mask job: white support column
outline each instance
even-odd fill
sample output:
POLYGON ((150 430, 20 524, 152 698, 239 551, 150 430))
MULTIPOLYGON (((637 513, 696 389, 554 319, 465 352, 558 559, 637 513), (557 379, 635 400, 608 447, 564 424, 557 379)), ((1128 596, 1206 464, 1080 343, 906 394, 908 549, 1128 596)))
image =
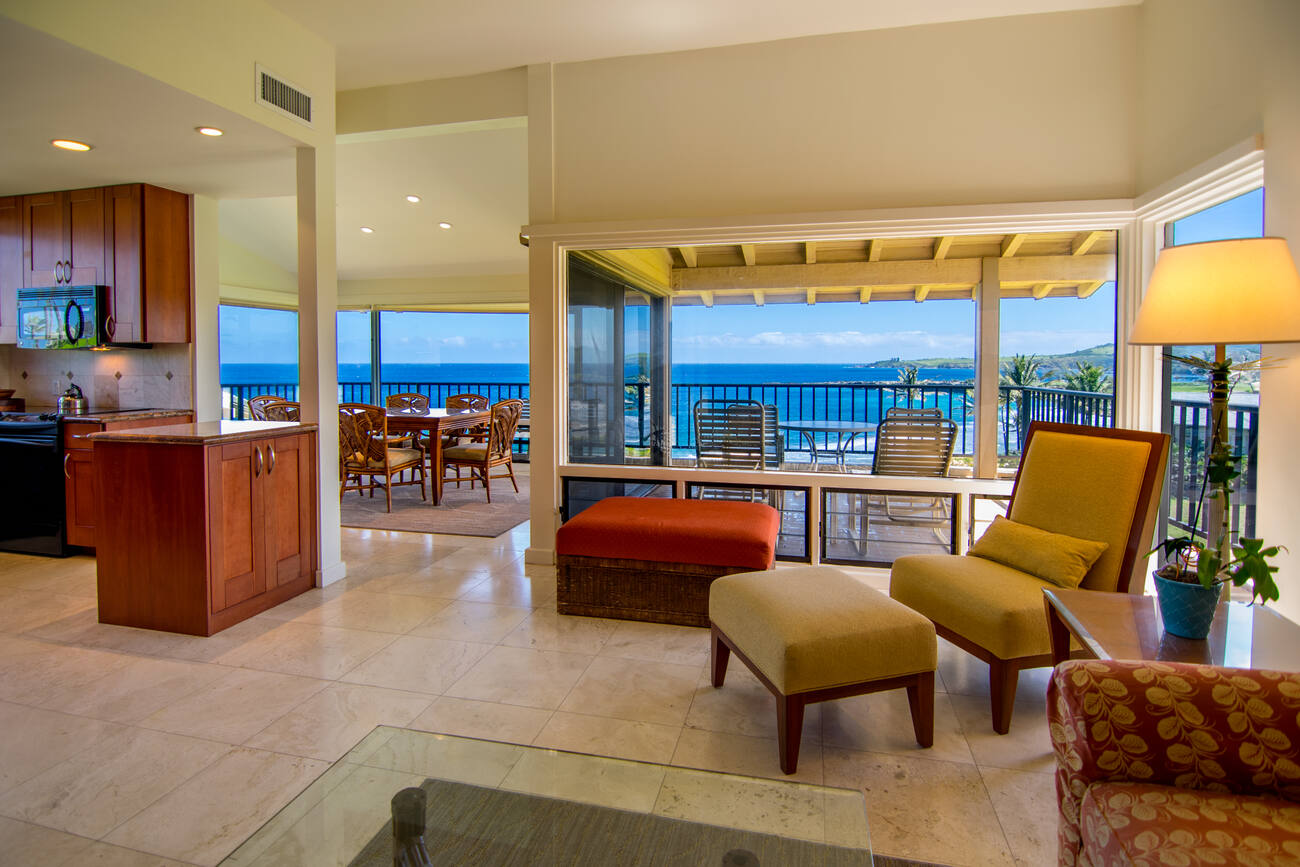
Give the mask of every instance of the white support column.
POLYGON ((976 478, 997 478, 997 448, 1000 348, 999 336, 1000 288, 1000 259, 986 256, 982 261, 981 281, 976 291, 977 318, 976 323, 976 347, 974 399, 975 403, 974 464, 973 473, 976 478))
POLYGON ((191 332, 193 337, 192 364, 193 407, 196 422, 216 421, 222 417, 222 400, 219 365, 218 310, 220 294, 220 272, 218 202, 210 197, 194 195, 191 208, 193 295, 191 332))
MULTIPOLYGON (((563 444, 565 353, 565 298, 562 269, 565 257, 553 241, 530 240, 529 257, 529 292, 530 430, 529 453, 530 489, 530 544, 524 557, 527 563, 549 564, 554 562, 555 533, 558 528, 561 492, 557 470, 563 444)), ((555 221, 553 114, 553 67, 547 63, 528 67, 529 220, 534 226, 555 221)))
POLYGON ((346 565, 342 562, 338 478, 337 370, 335 321, 337 292, 335 204, 335 161, 332 143, 319 148, 299 147, 297 153, 298 283, 299 287, 299 367, 302 420, 318 423, 318 558, 317 585, 322 587, 346 576, 346 565))
POLYGON ((555 533, 560 522, 561 491, 558 474, 565 420, 563 411, 565 343, 561 285, 563 256, 557 245, 548 241, 534 241, 529 251, 530 267, 529 344, 530 366, 530 409, 531 415, 529 449, 530 497, 530 544, 524 557, 527 563, 549 564, 554 562, 555 533))

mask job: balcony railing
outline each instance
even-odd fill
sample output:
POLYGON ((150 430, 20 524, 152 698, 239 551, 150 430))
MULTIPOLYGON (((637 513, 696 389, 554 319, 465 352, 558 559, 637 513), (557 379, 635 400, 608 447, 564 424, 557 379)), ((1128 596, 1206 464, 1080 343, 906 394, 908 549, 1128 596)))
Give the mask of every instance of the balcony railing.
MULTIPOLYGON (((694 452, 692 409, 700 398, 754 400, 777 407, 781 420, 812 419, 876 424, 890 407, 936 407, 959 425, 955 455, 970 457, 974 447, 974 388, 968 384, 832 383, 771 383, 687 384, 672 384, 669 440, 674 451, 694 452)), ((1040 387, 999 387, 998 442, 1000 455, 1018 455, 1030 421, 1043 420, 1095 426, 1114 426, 1113 395, 1040 387)), ((1209 411, 1204 400, 1175 399, 1172 403, 1170 470, 1167 495, 1169 523, 1188 532, 1204 469, 1209 411)), ((1229 411, 1229 440, 1234 452, 1247 455, 1241 479, 1233 493, 1231 520, 1236 533, 1254 534, 1258 407, 1234 404, 1229 411)), ((492 401, 528 397, 527 383, 393 382, 380 385, 380 399, 394 393, 417 392, 429 396, 432 405, 441 406, 449 394, 482 393, 492 401)), ((655 433, 649 384, 636 382, 623 385, 624 448, 647 450, 655 433)), ((247 418, 247 399, 260 394, 275 394, 295 401, 299 393, 296 384, 238 384, 222 385, 227 418, 247 418)), ((339 382, 339 402, 372 402, 369 382, 339 382)), ((849 462, 865 463, 874 446, 872 437, 860 437, 846 449, 849 462)), ((794 431, 781 432, 787 459, 808 454, 806 442, 794 431)), ((834 449, 834 433, 813 434, 818 449, 834 449)), ((579 397, 575 403, 589 403, 610 390, 592 385, 587 402, 579 397)), ((526 455, 527 440, 515 444, 526 455)))

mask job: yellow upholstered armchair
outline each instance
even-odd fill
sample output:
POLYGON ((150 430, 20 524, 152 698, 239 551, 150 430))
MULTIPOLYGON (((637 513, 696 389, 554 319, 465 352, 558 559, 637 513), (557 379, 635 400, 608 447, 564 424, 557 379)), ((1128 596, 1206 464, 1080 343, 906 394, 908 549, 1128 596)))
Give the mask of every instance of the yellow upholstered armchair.
POLYGON ((993 727, 999 734, 1008 732, 1020 669, 1052 665, 1043 589, 1061 585, 1108 592, 1142 592, 1146 553, 1150 549, 1168 452, 1167 434, 1036 422, 1029 427, 1007 515, 1009 535, 991 531, 966 555, 917 555, 897 558, 891 570, 890 595, 932 620, 939 635, 989 664, 993 727), (1063 575, 1046 566, 1055 558, 1074 562, 1072 573, 1063 575), (995 546, 995 534, 1005 541, 995 546))

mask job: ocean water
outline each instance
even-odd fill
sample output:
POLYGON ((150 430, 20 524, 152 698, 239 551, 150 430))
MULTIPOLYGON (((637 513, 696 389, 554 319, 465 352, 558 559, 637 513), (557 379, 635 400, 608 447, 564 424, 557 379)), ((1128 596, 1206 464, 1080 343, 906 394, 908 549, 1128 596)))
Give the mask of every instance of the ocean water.
MULTIPOLYGON (((868 367, 863 365, 803 364, 677 364, 672 367, 674 384, 710 385, 727 384, 749 385, 761 383, 898 383, 900 369, 895 367, 868 367)), ((528 383, 528 365, 517 363, 463 364, 385 364, 382 371, 384 382, 405 383, 429 382, 458 384, 528 383)), ((298 380, 296 364, 223 364, 221 370, 223 385, 294 384, 298 380)), ((959 382, 973 379, 973 368, 923 368, 918 370, 918 379, 945 382, 959 382)), ((363 364, 342 364, 339 368, 339 382, 344 383, 369 383, 371 366, 363 364)))

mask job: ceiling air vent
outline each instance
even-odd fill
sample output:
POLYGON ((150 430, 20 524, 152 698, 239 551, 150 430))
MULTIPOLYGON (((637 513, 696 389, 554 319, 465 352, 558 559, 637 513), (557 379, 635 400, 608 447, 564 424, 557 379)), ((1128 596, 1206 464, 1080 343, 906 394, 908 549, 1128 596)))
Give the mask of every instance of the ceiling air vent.
POLYGON ((312 127, 312 95, 276 76, 258 64, 255 65, 256 81, 255 101, 271 109, 312 127))

